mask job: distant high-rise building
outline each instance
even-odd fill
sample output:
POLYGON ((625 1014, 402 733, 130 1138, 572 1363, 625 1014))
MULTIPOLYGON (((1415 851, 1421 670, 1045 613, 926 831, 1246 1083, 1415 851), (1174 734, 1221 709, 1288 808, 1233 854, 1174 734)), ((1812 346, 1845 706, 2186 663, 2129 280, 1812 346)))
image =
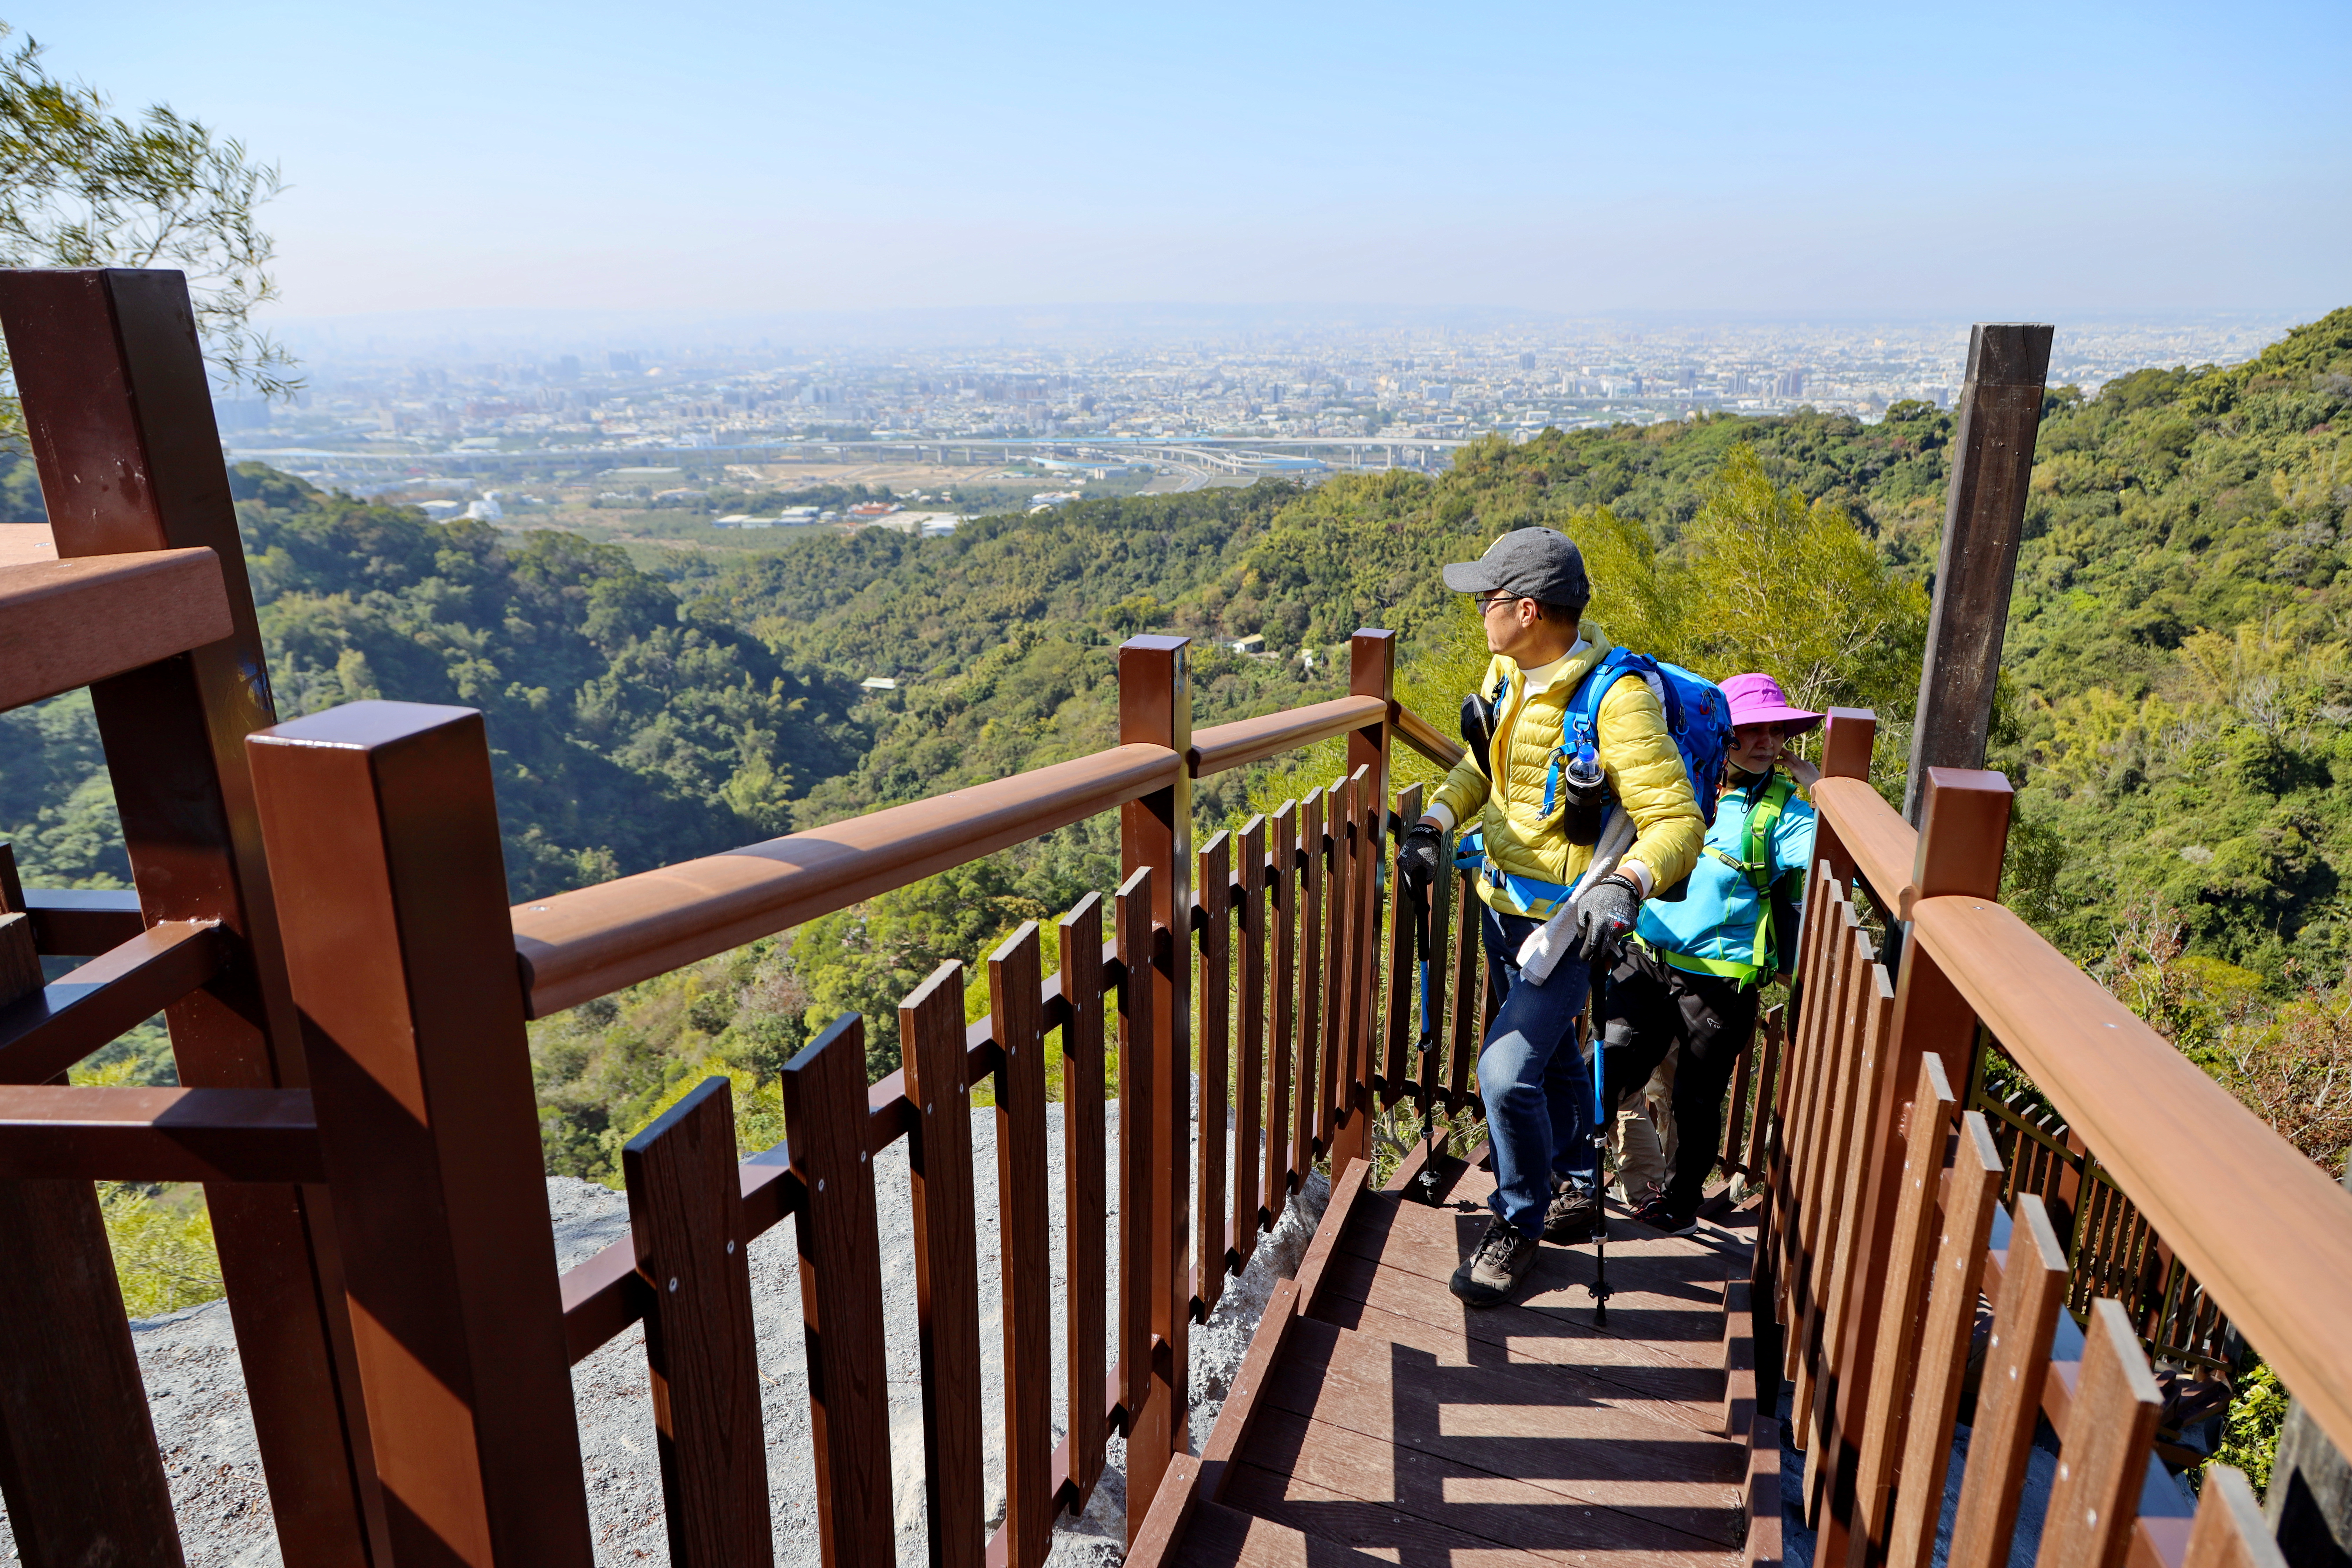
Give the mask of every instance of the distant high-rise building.
POLYGON ((1536 368, 1536 355, 1531 352, 1522 352, 1518 357, 1519 361, 1519 365, 1522 370, 1532 370, 1536 368))
POLYGON ((556 367, 556 378, 567 381, 577 379, 581 370, 581 363, 578 355, 568 354, 559 357, 556 367))
POLYGON ((614 374, 635 374, 639 373, 641 368, 638 355, 635 353, 614 351, 607 353, 608 369, 614 374))
POLYGON ((1803 370, 1791 370, 1783 373, 1779 378, 1777 390, 1780 396, 1790 399, 1801 397, 1805 389, 1807 375, 1803 370))

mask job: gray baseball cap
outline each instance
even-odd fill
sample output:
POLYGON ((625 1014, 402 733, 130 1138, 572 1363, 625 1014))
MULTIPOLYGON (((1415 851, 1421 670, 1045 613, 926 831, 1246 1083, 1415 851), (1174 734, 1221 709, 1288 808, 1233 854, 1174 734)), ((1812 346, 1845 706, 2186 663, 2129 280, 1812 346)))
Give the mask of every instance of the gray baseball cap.
POLYGON ((1564 534, 1549 528, 1529 527, 1501 534, 1478 561, 1445 564, 1443 577, 1448 589, 1465 594, 1505 592, 1549 604, 1582 606, 1590 601, 1590 584, 1579 548, 1564 534))

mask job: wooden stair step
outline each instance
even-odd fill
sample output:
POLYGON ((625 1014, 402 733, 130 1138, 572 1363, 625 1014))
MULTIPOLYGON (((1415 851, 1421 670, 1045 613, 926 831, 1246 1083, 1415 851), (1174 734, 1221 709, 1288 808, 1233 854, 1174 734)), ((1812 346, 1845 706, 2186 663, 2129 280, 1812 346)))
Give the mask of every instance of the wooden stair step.
MULTIPOLYGON (((1572 1368, 1537 1363, 1446 1366, 1424 1351, 1308 1319, 1293 1324, 1260 1397, 1262 1409, 1235 1459, 1297 1476, 1314 1447, 1353 1456, 1365 1441, 1392 1449, 1400 1474, 1411 1455, 1454 1477, 1438 1492, 1465 1501, 1507 1498, 1522 1503, 1590 1505, 1631 1515, 1646 1536, 1664 1527, 1703 1543, 1722 1542, 1735 1518, 1744 1517, 1745 1449, 1740 1443, 1594 1397, 1593 1380, 1572 1368)), ((1350 1473, 1345 1460, 1326 1486, 1350 1473)))
MULTIPOLYGON (((1499 1314, 1519 1332, 1580 1339, 1604 1337, 1630 1349, 1621 1353, 1627 1362, 1720 1368, 1725 1281, 1736 1271, 1744 1277, 1747 1263, 1733 1246, 1668 1237, 1612 1215, 1605 1264, 1611 1293, 1606 1330, 1591 1326, 1594 1257, 1591 1243, 1570 1247, 1542 1244, 1531 1279, 1510 1305, 1470 1316, 1499 1314)), ((1403 1315, 1443 1321, 1465 1315, 1445 1286, 1484 1232, 1488 1215, 1435 1209, 1378 1194, 1338 1239, 1336 1252, 1372 1267, 1382 1276, 1412 1275, 1445 1294, 1444 1306, 1423 1287, 1401 1279, 1383 1287, 1394 1300, 1412 1300, 1413 1308, 1374 1302, 1403 1315)), ((1362 1268, 1345 1267, 1337 1256, 1328 1272, 1334 1283, 1320 1294, 1371 1289, 1362 1268)))
POLYGON ((1179 1568, 1374 1568, 1375 1563, 1393 1566, 1393 1560, 1364 1553, 1264 1517, 1210 1501, 1196 1501, 1186 1521, 1182 1541, 1170 1560, 1179 1568))

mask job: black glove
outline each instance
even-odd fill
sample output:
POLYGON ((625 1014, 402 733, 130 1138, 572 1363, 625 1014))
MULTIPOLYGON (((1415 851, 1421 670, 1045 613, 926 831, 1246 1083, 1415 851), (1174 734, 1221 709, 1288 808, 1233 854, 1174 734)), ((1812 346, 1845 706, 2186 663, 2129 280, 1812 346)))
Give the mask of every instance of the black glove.
POLYGON ((1400 845, 1397 858, 1398 874, 1415 898, 1423 897, 1438 879, 1443 860, 1443 833, 1434 825, 1419 822, 1406 833, 1400 845))
POLYGON ((1577 940, 1571 951, 1595 965, 1604 961, 1634 923, 1643 897, 1631 879, 1613 873, 1601 879, 1579 900, 1577 917, 1577 940))

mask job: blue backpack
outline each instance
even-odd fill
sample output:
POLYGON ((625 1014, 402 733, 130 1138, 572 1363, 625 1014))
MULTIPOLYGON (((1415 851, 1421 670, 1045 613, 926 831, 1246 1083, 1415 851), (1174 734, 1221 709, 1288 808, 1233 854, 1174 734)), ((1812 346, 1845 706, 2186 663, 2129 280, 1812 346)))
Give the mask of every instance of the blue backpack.
POLYGON ((1604 697, 1620 679, 1637 675, 1661 701, 1668 731, 1681 756, 1703 822, 1712 824, 1726 759, 1735 736, 1727 700, 1719 687, 1686 668, 1620 648, 1612 648, 1589 674, 1564 710, 1562 742, 1553 752, 1547 778, 1545 811, 1548 816, 1557 797, 1561 771, 1588 745, 1597 750, 1597 714, 1604 697))

